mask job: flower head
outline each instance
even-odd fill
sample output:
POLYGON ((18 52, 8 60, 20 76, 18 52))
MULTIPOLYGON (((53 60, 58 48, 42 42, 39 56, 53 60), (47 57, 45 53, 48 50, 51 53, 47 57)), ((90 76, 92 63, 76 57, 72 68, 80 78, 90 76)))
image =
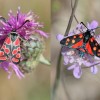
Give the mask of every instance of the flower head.
MULTIPOLYGON (((43 28, 43 24, 42 24, 37 21, 38 17, 38 16, 34 14, 34 13, 30 11, 29 13, 25 14, 24 14, 20 12, 20 8, 18 8, 17 13, 16 15, 12 13, 11 9, 9 13, 8 12, 9 17, 6 21, 6 19, 2 17, 0 17, 0 23, 1 21, 0 28, 0 41, 1 47, 5 40, 9 38, 5 38, 12 32, 16 32, 16 35, 17 33, 20 39, 21 37, 20 42, 20 48, 21 58, 19 58, 20 62, 18 64, 14 64, 10 58, 15 57, 16 57, 16 53, 14 56, 12 53, 14 51, 10 50, 10 53, 13 55, 7 55, 7 60, 0 63, 0 68, 2 68, 9 74, 8 77, 9 79, 12 74, 14 71, 19 79, 20 79, 24 77, 24 75, 23 73, 29 72, 33 69, 35 68, 38 63, 40 59, 40 55, 42 55, 44 48, 44 42, 42 36, 47 38, 49 36, 45 32, 41 30, 43 28), (36 34, 37 33, 39 34, 36 34)), ((12 42, 9 46, 11 46, 13 48, 12 42)), ((8 48, 8 44, 6 47, 6 44, 4 44, 7 49, 8 48)), ((14 45, 15 46, 14 48, 18 48, 18 46, 14 45)), ((12 39, 10 40, 13 42, 12 39)), ((16 38, 15 39, 16 41, 16 38)), ((18 54, 18 51, 17 52, 18 54)))
POLYGON ((42 24, 37 21, 38 17, 37 15, 36 15, 32 12, 31 11, 28 13, 27 14, 21 13, 20 8, 20 6, 17 11, 17 13, 15 16, 11 10, 10 10, 9 14, 8 12, 9 18, 7 20, 3 18, 2 19, 4 20, 1 20, 1 24, 2 24, 0 27, 0 34, 2 37, 1 39, 6 37, 4 36, 8 36, 6 35, 13 31, 17 32, 17 34, 18 34, 23 38, 27 40, 28 39, 29 39, 31 34, 39 33, 40 35, 46 37, 46 38, 48 37, 47 33, 46 33, 39 29, 42 28, 43 28, 43 24, 42 24))
MULTIPOLYGON (((68 65, 69 63, 72 64, 71 66, 67 67, 67 70, 73 70, 73 74, 75 78, 80 78, 82 74, 82 69, 85 68, 90 68, 92 73, 95 74, 99 71, 98 70, 97 66, 100 65, 100 58, 93 56, 87 53, 86 54, 85 52, 83 57, 80 57, 80 52, 81 54, 80 50, 74 49, 67 47, 63 46, 65 47, 63 47, 61 52, 64 58, 64 65, 68 65)), ((82 24, 78 24, 76 28, 76 29, 71 32, 70 32, 68 36, 73 36, 71 35, 79 34, 81 30, 82 31, 86 31, 86 30, 82 24)), ((89 25, 89 23, 87 23, 88 30, 89 28, 90 30, 96 28, 97 28, 98 24, 96 21, 92 21, 89 25)), ((57 38, 59 41, 63 39, 64 36, 60 34, 56 36, 58 37, 57 38)), ((96 40, 97 40, 99 44, 100 42, 98 40, 99 36, 96 36, 96 40)), ((93 32, 95 31, 94 29, 93 32)))

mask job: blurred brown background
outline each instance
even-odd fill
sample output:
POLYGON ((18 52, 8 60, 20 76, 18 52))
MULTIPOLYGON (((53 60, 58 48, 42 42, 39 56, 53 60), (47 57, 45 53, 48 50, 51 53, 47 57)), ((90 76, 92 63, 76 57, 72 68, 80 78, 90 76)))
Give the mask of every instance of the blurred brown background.
MULTIPOLYGON (((61 74, 60 83, 55 96, 55 100, 100 100, 100 67, 98 74, 94 75, 93 76, 91 72, 90 73, 90 69, 84 69, 83 72, 81 79, 75 79, 72 74, 72 71, 67 71, 66 66, 65 67, 62 63, 61 70, 61 74)), ((52 64, 51 81, 52 86, 53 86, 55 77, 57 62, 58 57, 59 53, 61 47, 59 41, 57 41, 56 36, 59 32, 60 33, 64 34, 67 27, 68 22, 71 12, 71 1, 69 0, 52 0, 52 41, 51 42, 52 46, 52 58, 51 56, 52 64)), ((100 25, 100 0, 79 0, 77 8, 75 14, 77 18, 80 22, 83 21, 86 25, 86 22, 90 22, 93 20, 97 20, 99 23, 99 27, 100 25)), ((75 20, 74 19, 72 24, 71 31, 77 24, 75 20)), ((97 33, 100 33, 100 29, 99 30, 98 28, 97 33)), ((73 2, 74 4, 74 0, 72 0, 73 2)))
MULTIPOLYGON (((50 67, 46 65, 40 64, 39 64, 35 70, 31 73, 25 75, 27 76, 23 79, 21 80, 19 80, 14 74, 9 81, 9 79, 7 79, 7 73, 2 70, 0 70, 0 100, 49 100, 50 98, 50 67)), ((50 0, 0 0, 0 16, 2 16, 6 18, 8 17, 8 11, 11 9, 15 14, 18 7, 19 6, 21 7, 21 11, 24 13, 26 13, 31 10, 36 13, 36 14, 40 16, 40 18, 39 20, 44 23, 44 27, 45 26, 43 30, 46 32, 50 33, 50 0)), ((50 60, 50 37, 49 39, 45 39, 46 45, 46 51, 44 53, 45 57, 50 60)))

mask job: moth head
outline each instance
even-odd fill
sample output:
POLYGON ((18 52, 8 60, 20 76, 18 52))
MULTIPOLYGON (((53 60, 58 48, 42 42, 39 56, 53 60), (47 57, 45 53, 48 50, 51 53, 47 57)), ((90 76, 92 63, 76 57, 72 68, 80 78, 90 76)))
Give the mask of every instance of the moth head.
POLYGON ((10 34, 14 36, 18 36, 17 32, 11 32, 10 34))

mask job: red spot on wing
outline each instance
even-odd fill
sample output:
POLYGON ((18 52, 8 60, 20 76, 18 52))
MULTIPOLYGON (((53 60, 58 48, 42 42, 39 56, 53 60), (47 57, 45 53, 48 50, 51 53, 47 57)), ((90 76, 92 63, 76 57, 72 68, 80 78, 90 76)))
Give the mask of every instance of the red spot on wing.
POLYGON ((7 47, 3 44, 2 48, 5 49, 7 47))
POLYGON ((7 60, 7 57, 6 56, 2 56, 1 58, 0 56, 0 60, 7 60))
POLYGON ((9 45, 10 43, 11 45, 11 41, 10 37, 7 37, 5 41, 5 43, 9 45))
POLYGON ((96 39, 93 37, 89 39, 91 40, 90 41, 92 42, 96 39))
POLYGON ((100 53, 100 49, 98 49, 99 54, 100 53))
POLYGON ((17 55, 16 53, 16 58, 20 58, 21 56, 19 52, 17 55))
POLYGON ((0 51, 0 56, 3 56, 4 54, 4 52, 2 51, 0 51))
POLYGON ((19 46, 17 49, 19 52, 21 50, 19 46))
POLYGON ((82 46, 83 44, 83 40, 82 40, 78 42, 73 45, 72 48, 77 48, 82 46))
POLYGON ((18 63, 19 61, 20 60, 16 58, 12 58, 12 62, 18 63))
POLYGON ((15 48, 12 52, 13 55, 17 54, 18 50, 16 49, 15 48))
POLYGON ((100 57, 100 53, 97 53, 97 56, 100 57))
POLYGON ((20 41, 19 38, 17 38, 14 43, 15 47, 16 46, 20 45, 20 41))
POLYGON ((80 51, 85 52, 86 52, 83 48, 79 48, 80 51))
POLYGON ((86 44, 86 49, 89 54, 94 55, 93 53, 90 45, 89 42, 86 44))
POLYGON ((10 53, 10 50, 7 48, 6 49, 5 47, 4 52, 8 54, 10 53))

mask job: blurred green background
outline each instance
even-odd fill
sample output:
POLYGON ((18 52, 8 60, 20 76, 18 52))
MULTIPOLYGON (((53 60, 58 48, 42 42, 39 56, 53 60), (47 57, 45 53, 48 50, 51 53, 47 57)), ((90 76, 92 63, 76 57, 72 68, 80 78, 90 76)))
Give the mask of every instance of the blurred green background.
MULTIPOLYGON (((49 100, 50 98, 50 67, 46 65, 40 64, 39 64, 33 72, 25 75, 27 77, 23 78, 25 79, 19 80, 14 74, 9 81, 9 79, 7 79, 7 73, 2 70, 0 70, 0 100, 49 100)), ((11 9, 15 14, 19 5, 20 6, 23 13, 26 13, 30 11, 31 10, 36 13, 40 17, 39 21, 44 23, 44 28, 43 30, 48 33, 50 33, 50 14, 50 0, 0 0, 0 16, 2 16, 6 18, 8 18, 8 11, 11 9)), ((45 38, 46 49, 44 53, 45 57, 50 60, 50 38, 46 39, 45 38)))
MULTIPOLYGON (((56 95, 55 96, 55 100, 100 100, 100 66, 98 66, 99 72, 95 75, 93 75, 90 71, 90 69, 82 69, 83 73, 81 79, 75 79, 73 76, 72 71, 67 71, 67 67, 69 66, 64 66, 62 60, 61 72, 59 86, 57 89, 56 95)), ((71 6, 71 0, 52 0, 52 35, 51 33, 52 37, 51 46, 53 48, 51 51, 52 56, 51 57, 52 66, 51 71, 52 69, 51 76, 51 83, 53 87, 55 77, 57 62, 61 46, 59 42, 56 38, 56 35, 59 33, 64 34, 68 24, 69 18, 71 14, 72 9, 71 6)), ((100 27, 100 0, 79 0, 77 8, 75 14, 79 22, 83 21, 86 25, 87 22, 91 22, 93 20, 97 20, 100 27)), ((76 27, 77 23, 74 18, 70 31, 76 27)), ((100 29, 98 29, 97 31, 96 29, 96 34, 99 33, 100 35, 100 29)), ((73 4, 75 0, 72 0, 73 4)))

